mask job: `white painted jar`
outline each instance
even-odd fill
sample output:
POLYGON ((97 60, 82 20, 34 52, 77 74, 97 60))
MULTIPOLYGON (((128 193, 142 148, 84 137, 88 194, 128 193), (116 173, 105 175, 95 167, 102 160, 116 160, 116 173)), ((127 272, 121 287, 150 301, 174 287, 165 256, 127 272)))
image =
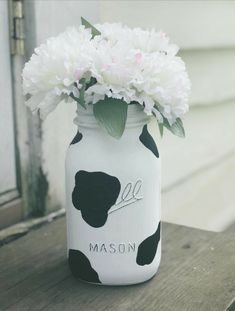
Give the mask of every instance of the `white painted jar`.
POLYGON ((86 110, 78 106, 78 132, 69 146, 66 157, 67 224, 68 250, 69 265, 72 272, 77 278, 87 282, 108 285, 125 285, 143 282, 153 277, 159 268, 161 253, 160 220, 161 164, 156 143, 150 134, 147 125, 150 120, 139 105, 129 105, 126 128, 122 137, 118 140, 108 135, 97 123, 92 112, 92 105, 86 110))

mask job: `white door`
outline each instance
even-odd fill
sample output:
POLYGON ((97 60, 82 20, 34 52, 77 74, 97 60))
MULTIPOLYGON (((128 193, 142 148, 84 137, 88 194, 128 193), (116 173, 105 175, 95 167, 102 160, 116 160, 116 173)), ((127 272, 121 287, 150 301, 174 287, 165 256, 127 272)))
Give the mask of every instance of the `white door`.
POLYGON ((8 16, 8 5, 7 0, 1 0, 0 3, 0 210, 3 209, 3 204, 13 199, 18 195, 16 179, 16 164, 14 128, 13 97, 12 92, 11 56, 10 53, 10 42, 8 16))

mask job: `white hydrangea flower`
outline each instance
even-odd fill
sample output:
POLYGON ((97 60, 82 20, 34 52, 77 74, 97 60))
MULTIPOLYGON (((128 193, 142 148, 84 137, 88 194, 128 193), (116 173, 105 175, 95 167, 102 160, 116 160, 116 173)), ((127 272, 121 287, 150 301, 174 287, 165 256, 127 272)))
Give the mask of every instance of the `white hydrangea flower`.
POLYGON ((164 32, 161 31, 157 32, 153 29, 150 31, 139 28, 135 28, 131 29, 126 26, 122 26, 122 24, 118 23, 112 23, 114 24, 107 23, 102 24, 96 24, 95 27, 100 30, 102 37, 106 39, 110 42, 115 45, 117 43, 121 42, 125 42, 125 44, 131 48, 138 49, 145 53, 160 52, 165 52, 171 55, 176 55, 179 49, 177 45, 169 44, 169 39, 164 32))
POLYGON ((84 26, 80 26, 79 29, 74 28, 70 28, 56 37, 48 39, 46 43, 41 45, 36 49, 29 62, 26 63, 22 74, 23 80, 23 86, 24 94, 31 94, 32 98, 26 103, 29 106, 33 105, 31 110, 36 111, 39 109, 42 117, 45 118, 48 112, 50 112, 63 99, 63 95, 68 95, 72 92, 78 93, 77 92, 74 87, 74 83, 79 81, 89 71, 92 60, 90 53, 95 48, 91 36, 90 30, 85 29, 84 26))
POLYGON ((163 122, 162 114, 171 125, 188 110, 188 98, 190 90, 190 82, 183 62, 180 57, 176 56, 178 50, 177 46, 169 43, 169 39, 163 32, 149 31, 138 28, 131 29, 120 24, 110 24, 106 23, 94 25, 102 34, 92 39, 91 32, 82 26, 78 28, 69 28, 63 33, 54 38, 49 39, 46 43, 35 49, 35 53, 25 67, 23 73, 23 83, 24 93, 33 95, 27 103, 33 111, 39 110, 43 118, 64 98, 70 98, 71 93, 78 98, 82 85, 80 81, 84 78, 88 81, 90 77, 96 78, 96 83, 85 90, 85 102, 95 104, 107 96, 122 99, 128 103, 135 101, 144 106, 144 111, 149 115, 154 114, 159 122, 163 122))

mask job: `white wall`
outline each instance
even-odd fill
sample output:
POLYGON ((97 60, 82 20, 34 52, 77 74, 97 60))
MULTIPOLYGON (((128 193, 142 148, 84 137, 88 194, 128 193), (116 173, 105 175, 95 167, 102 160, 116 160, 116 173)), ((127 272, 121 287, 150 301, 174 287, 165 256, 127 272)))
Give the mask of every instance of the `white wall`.
MULTIPOLYGON (((192 108, 185 120, 187 137, 184 141, 167 133, 161 142, 161 147, 163 162, 163 216, 164 220, 211 230, 222 230, 231 222, 235 220, 234 194, 231 185, 235 185, 235 139, 235 124, 234 120, 235 108, 235 38, 233 29, 235 29, 235 2, 231 1, 61 1, 36 0, 35 4, 37 39, 37 43, 41 43, 49 36, 54 35, 63 30, 66 26, 79 24, 81 15, 92 22, 102 21, 120 21, 131 26, 154 27, 158 29, 162 29, 171 36, 172 40, 182 47, 181 55, 186 62, 193 86, 190 104, 192 108)), ((55 113, 50 116, 43 124, 43 167, 49 181, 49 209, 64 205, 64 159, 66 148, 76 130, 72 123, 76 108, 62 103, 55 113)))

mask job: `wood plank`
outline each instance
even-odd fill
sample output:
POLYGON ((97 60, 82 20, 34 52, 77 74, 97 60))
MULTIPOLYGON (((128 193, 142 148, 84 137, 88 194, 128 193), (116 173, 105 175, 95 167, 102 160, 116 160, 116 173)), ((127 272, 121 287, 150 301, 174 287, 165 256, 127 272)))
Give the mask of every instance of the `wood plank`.
POLYGON ((234 189, 235 181, 235 151, 234 153, 209 166, 204 169, 199 171, 182 181, 177 183, 175 186, 167 188, 163 193, 162 199, 163 215, 163 220, 187 226, 216 231, 222 231, 224 230, 235 221, 235 193, 234 189))
POLYGON ((100 13, 102 22, 120 22, 135 27, 154 28, 163 30, 180 46, 185 49, 218 47, 225 46, 235 46, 235 38, 233 30, 235 28, 235 5, 234 1, 136 1, 130 0, 128 1, 102 1, 100 13))
MULTIPOLYGON (((0 231, 0 247, 5 244, 9 244, 8 243, 25 235, 33 229, 34 229, 38 228, 46 223, 50 223, 51 222, 55 219, 57 218, 65 215, 65 209, 60 209, 56 211, 46 215, 47 216, 36 218, 30 218, 20 222, 16 224, 1 230, 0 231)), ((0 225, 4 222, 4 217, 3 220, 1 218, 0 225)), ((1 208, 0 211, 0 216, 2 216, 1 213, 1 208)))
POLYGON ((54 36, 62 32, 68 27, 80 24, 80 17, 83 16, 93 24, 98 22, 99 19, 100 1, 89 0, 89 3, 85 0, 73 1, 61 1, 59 6, 57 0, 44 1, 46 0, 38 0, 34 2, 35 10, 35 18, 36 32, 35 36, 38 45, 44 42, 48 39, 49 36, 54 36), (65 10, 67 14, 64 14, 65 10))
POLYGON ((122 311, 128 310, 165 311, 179 310, 196 311, 225 311, 235 296, 235 269, 234 258, 235 252, 234 248, 235 238, 233 234, 225 233, 213 233, 164 223, 163 230, 163 255, 159 274, 150 281, 140 285, 124 287, 112 287, 94 286, 79 282, 71 276, 66 262, 65 219, 61 218, 52 223, 32 232, 26 236, 1 248, 0 257, 0 310, 24 311, 29 310, 37 311, 42 310, 50 311, 55 310, 92 310, 97 311, 107 310, 122 311))
MULTIPOLYGON (((21 198, 17 198, 1 206, 0 207, 0 230, 1 230, 18 222, 23 219, 23 211, 22 200, 21 198)), ((1 244, 1 238, 0 239, 0 246, 1 244)), ((1 237, 1 233, 0 232, 0 237, 1 237)))
POLYGON ((7 203, 19 197, 20 195, 18 190, 17 189, 13 189, 8 191, 4 193, 1 193, 0 196, 0 208, 7 203))
POLYGON ((222 49, 197 50, 183 51, 179 54, 185 62, 188 73, 192 83, 192 91, 190 97, 190 106, 197 105, 203 105, 212 104, 212 105, 231 100, 235 101, 235 90, 234 86, 235 82, 235 48, 227 49, 220 48, 222 49))
POLYGON ((235 110, 235 101, 221 103, 220 105, 215 105, 199 107, 193 107, 185 117, 184 123, 186 132, 185 140, 173 135, 165 129, 163 139, 159 138, 156 122, 153 122, 151 129, 160 150, 162 161, 162 175, 163 189, 165 190, 172 187, 193 174, 199 170, 203 170, 208 166, 214 164, 215 166, 217 162, 221 163, 222 160, 235 152, 234 135, 235 137, 235 124, 234 120, 235 110))

